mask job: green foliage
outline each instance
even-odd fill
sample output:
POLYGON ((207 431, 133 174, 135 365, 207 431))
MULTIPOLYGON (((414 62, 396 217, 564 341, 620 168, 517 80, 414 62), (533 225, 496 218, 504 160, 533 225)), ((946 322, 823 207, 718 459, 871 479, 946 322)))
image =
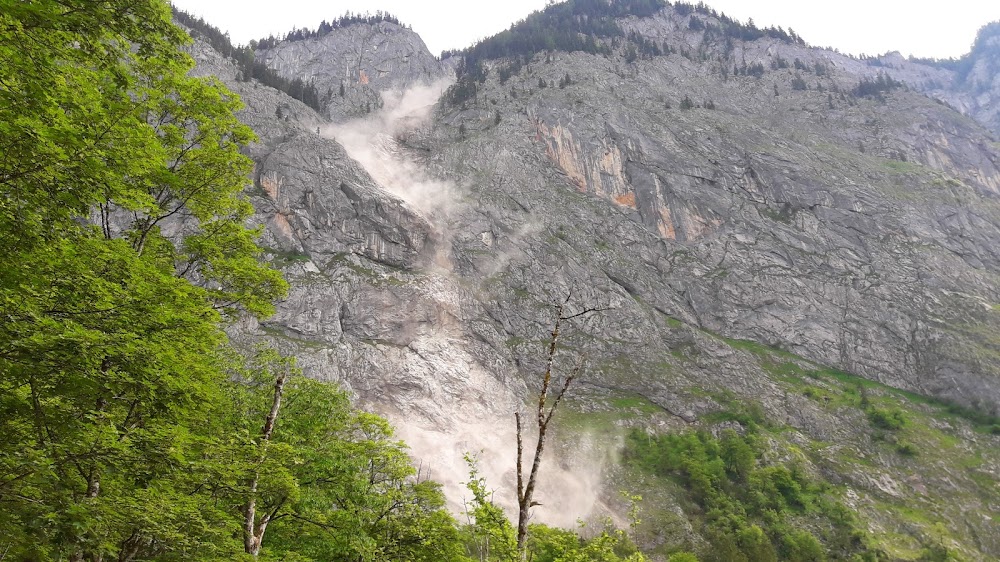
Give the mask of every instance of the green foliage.
POLYGON ((635 430, 627 437, 624 462, 636 465, 646 471, 674 481, 687 491, 687 500, 693 504, 689 510, 701 523, 700 532, 713 546, 701 554, 705 560, 732 561, 766 561, 781 560, 814 561, 879 555, 867 545, 864 533, 849 510, 831 496, 826 485, 813 479, 797 464, 767 464, 765 442, 750 428, 742 435, 728 428, 718 438, 705 431, 653 436, 635 430), (809 520, 809 530, 793 526, 809 520))
POLYGON ((937 399, 927 399, 927 401, 943 407, 949 414, 953 414, 966 420, 995 435, 1000 435, 1000 417, 995 410, 991 413, 986 412, 984 407, 972 408, 948 401, 937 399))
POLYGON ((635 547, 625 532, 606 523, 605 528, 596 536, 586 539, 571 531, 551 528, 543 525, 531 525, 530 530, 528 547, 530 560, 534 562, 643 562, 647 560, 635 547))
POLYGON ((706 415, 706 421, 717 422, 729 421, 738 423, 752 432, 768 424, 763 407, 759 402, 738 400, 729 393, 725 393, 713 397, 725 406, 724 410, 706 415))
POLYGON ((791 29, 787 32, 780 27, 757 28, 752 19, 744 23, 738 21, 711 8, 703 2, 696 4, 678 2, 672 7, 679 16, 687 16, 695 13, 712 18, 718 21, 720 25, 708 24, 692 16, 689 21, 689 29, 699 31, 704 29, 706 40, 717 36, 733 40, 753 41, 765 37, 773 38, 786 43, 804 45, 804 41, 794 33, 791 29))
POLYGON ((987 60, 991 57, 996 58, 1000 52, 995 39, 1000 32, 1000 22, 994 21, 980 28, 970 51, 959 59, 952 58, 944 59, 919 58, 912 56, 908 58, 910 62, 929 65, 954 71, 956 75, 956 82, 972 86, 974 91, 981 92, 988 87, 988 82, 968 84, 968 78, 977 60, 987 60))
POLYGON ((255 494, 257 511, 272 518, 263 542, 265 554, 276 559, 325 560, 333 553, 352 560, 401 559, 419 561, 451 560, 462 551, 455 522, 444 509, 444 499, 437 484, 418 478, 402 443, 394 440, 389 424, 378 416, 352 409, 345 393, 334 386, 300 376, 285 359, 265 351, 227 387, 231 405, 219 428, 222 437, 214 456, 227 462, 219 469, 216 494, 228 499, 232 514, 239 514, 252 492, 246 487, 256 475, 258 482, 255 494), (285 384, 283 401, 272 441, 261 442, 259 432, 271 406, 276 372, 289 369, 293 371, 285 384))
POLYGON ((235 546, 224 525, 225 511, 207 496, 190 494, 200 485, 195 474, 210 445, 204 429, 225 399, 221 389, 228 365, 221 320, 246 312, 265 316, 286 286, 280 275, 261 263, 254 232, 243 227, 252 210, 241 194, 252 164, 239 147, 255 137, 233 115, 240 103, 216 81, 186 77, 193 61, 180 51, 185 35, 172 24, 166 3, 70 0, 6 3, 0 15, 0 75, 5 76, 0 95, 0 301, 0 430, 5 436, 0 448, 1 531, 11 557, 49 560, 86 554, 213 558, 235 546), (168 239, 160 228, 184 223, 184 238, 168 239))
POLYGON ((917 446, 907 441, 899 441, 897 444, 896 449, 898 453, 904 456, 913 457, 919 455, 919 450, 917 446))
MULTIPOLYGON (((606 521, 601 532, 589 538, 584 538, 574 531, 533 524, 529 526, 527 545, 527 559, 537 562, 646 562, 646 558, 640 553, 625 531, 614 528, 610 521, 606 521)), ((514 562, 521 559, 518 554, 515 528, 507 518, 502 509, 493 502, 493 493, 488 490, 485 479, 479 475, 476 458, 468 454, 464 457, 470 468, 470 476, 466 486, 473 497, 465 504, 469 523, 461 530, 469 560, 500 562, 514 562)), ((630 512, 634 525, 638 522, 638 501, 642 498, 626 494, 626 498, 632 505, 630 512)), ((460 560, 460 558, 447 558, 447 560, 460 560)))
POLYGON ((943 545, 937 542, 935 542, 921 549, 919 558, 916 559, 920 562, 949 562, 956 559, 949 555, 948 549, 943 545))
POLYGON ((761 78, 765 72, 765 69, 763 63, 757 62, 749 65, 745 62, 740 66, 734 65, 733 72, 734 76, 744 75, 745 76, 751 76, 757 78, 761 78))
POLYGON ((518 560, 516 530, 499 506, 492 501, 492 493, 487 488, 485 478, 479 475, 476 457, 466 453, 465 458, 470 470, 469 481, 465 484, 472 496, 466 507, 470 523, 463 530, 467 553, 474 558, 483 561, 512 562, 518 560))
POLYGON ((901 429, 905 426, 906 422, 905 416, 901 410, 895 408, 887 409, 876 407, 871 407, 867 409, 867 417, 872 426, 876 428, 891 431, 895 431, 901 429))
MULTIPOLYGON (((378 9, 375 14, 368 13, 360 14, 355 14, 349 11, 337 18, 329 22, 323 20, 315 30, 301 28, 290 31, 284 36, 283 41, 292 42, 315 38, 321 38, 327 35, 335 29, 341 29, 356 25, 373 25, 385 22, 400 26, 404 26, 394 15, 378 9)), ((256 42, 256 49, 269 49, 275 47, 280 40, 272 36, 256 42)))
POLYGON ((783 559, 792 562, 817 562, 826 560, 826 553, 823 546, 813 534, 803 530, 791 530, 783 535, 781 545, 779 545, 779 552, 783 553, 783 559))
MULTIPOLYGON (((460 52, 443 52, 442 58, 459 54, 463 57, 457 69, 458 80, 444 95, 452 105, 459 105, 475 97, 478 83, 484 82, 487 75, 485 61, 503 59, 508 62, 497 70, 502 84, 521 69, 522 64, 527 64, 539 53, 556 50, 569 52, 578 51, 594 54, 611 55, 610 41, 626 37, 624 30, 616 23, 616 18, 631 16, 648 18, 668 4, 661 0, 616 0, 612 2, 597 0, 570 0, 562 3, 549 5, 545 10, 536 12, 511 27, 460 52)), ((630 63, 641 54, 646 57, 661 53, 656 43, 636 35, 630 35, 630 63)))

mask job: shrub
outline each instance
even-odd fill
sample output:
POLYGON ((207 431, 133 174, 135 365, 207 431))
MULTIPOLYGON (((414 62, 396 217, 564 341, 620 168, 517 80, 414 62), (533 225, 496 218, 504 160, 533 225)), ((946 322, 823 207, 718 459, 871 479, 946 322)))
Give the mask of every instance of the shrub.
POLYGON ((900 441, 897 445, 896 449, 898 453, 904 456, 912 457, 917 456, 918 452, 918 448, 913 444, 909 442, 905 441, 900 441))
POLYGON ((900 429, 905 426, 906 421, 902 412, 898 409, 885 409, 876 407, 872 407, 867 411, 867 416, 871 424, 876 428, 891 431, 895 431, 900 429))

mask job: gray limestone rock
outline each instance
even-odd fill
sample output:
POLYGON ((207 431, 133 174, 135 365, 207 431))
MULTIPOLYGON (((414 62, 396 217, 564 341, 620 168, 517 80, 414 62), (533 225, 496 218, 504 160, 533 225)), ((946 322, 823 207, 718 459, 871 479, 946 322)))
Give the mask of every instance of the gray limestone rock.
POLYGON ((363 115, 379 109, 382 103, 380 93, 386 90, 401 90, 417 84, 437 81, 447 77, 446 67, 428 52, 423 40, 409 28, 383 21, 373 25, 354 24, 334 29, 324 36, 298 40, 283 41, 271 48, 257 52, 257 59, 282 76, 289 79, 299 78, 314 85, 325 102, 329 116, 336 120, 363 115))

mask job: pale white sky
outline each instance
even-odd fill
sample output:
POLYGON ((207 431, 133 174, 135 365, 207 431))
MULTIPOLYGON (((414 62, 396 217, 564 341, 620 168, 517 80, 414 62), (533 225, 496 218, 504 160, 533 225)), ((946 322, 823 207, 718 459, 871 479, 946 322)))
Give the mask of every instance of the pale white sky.
MULTIPOLYGON (((952 0, 945 2, 882 0, 840 0, 829 2, 811 2, 800 0, 706 0, 706 4, 741 21, 752 18, 759 28, 774 25, 793 29, 811 45, 833 47, 850 54, 879 54, 895 49, 906 55, 943 58, 961 56, 967 52, 979 28, 989 22, 1000 20, 1000 2, 993 0, 952 0)), ((330 20, 349 10, 356 13, 383 10, 393 14, 420 34, 433 54, 438 55, 444 49, 461 48, 504 29, 533 11, 544 7, 548 0, 432 0, 172 0, 175 5, 228 32, 235 43, 243 43, 272 34, 280 37, 293 28, 314 28, 324 19, 330 20)))

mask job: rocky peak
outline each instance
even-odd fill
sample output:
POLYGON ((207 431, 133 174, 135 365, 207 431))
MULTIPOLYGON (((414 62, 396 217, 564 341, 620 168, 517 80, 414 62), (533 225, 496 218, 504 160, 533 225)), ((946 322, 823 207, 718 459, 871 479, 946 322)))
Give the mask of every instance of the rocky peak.
POLYGON ((307 37, 284 40, 256 51, 256 59, 288 79, 298 78, 315 86, 329 116, 335 120, 362 116, 380 108, 382 103, 380 92, 388 90, 400 90, 418 84, 439 80, 447 75, 445 68, 428 50, 422 39, 409 28, 393 22, 381 21, 352 23, 311 33, 307 37))

